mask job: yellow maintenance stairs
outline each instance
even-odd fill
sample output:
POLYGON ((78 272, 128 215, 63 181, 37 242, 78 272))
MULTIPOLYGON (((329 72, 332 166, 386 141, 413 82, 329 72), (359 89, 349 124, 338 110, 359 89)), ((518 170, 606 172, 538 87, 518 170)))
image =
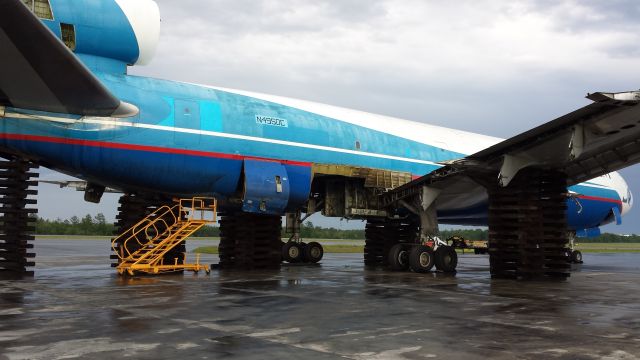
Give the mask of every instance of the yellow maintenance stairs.
POLYGON ((121 276, 126 273, 132 276, 137 273, 155 274, 185 270, 197 272, 203 270, 209 274, 209 266, 199 264, 199 254, 196 255, 196 261, 193 265, 186 263, 186 253, 182 264, 178 258, 173 259, 173 263, 165 263, 165 255, 206 224, 215 223, 217 215, 217 201, 213 198, 196 197, 189 199, 181 199, 172 206, 161 206, 142 220, 117 237, 112 242, 112 247, 120 260, 116 269, 121 276))

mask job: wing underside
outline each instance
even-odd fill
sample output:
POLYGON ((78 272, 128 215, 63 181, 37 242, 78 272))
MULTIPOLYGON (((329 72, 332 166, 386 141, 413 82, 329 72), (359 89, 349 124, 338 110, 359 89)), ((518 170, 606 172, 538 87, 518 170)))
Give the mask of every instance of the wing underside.
POLYGON ((48 28, 19 0, 2 0, 0 6, 0 106, 68 114, 99 116, 133 116, 137 111, 133 105, 122 102, 112 94, 48 28))
POLYGON ((439 207, 449 204, 463 203, 471 194, 483 191, 490 180, 505 188, 520 170, 531 167, 560 171, 567 175, 567 185, 571 186, 640 162, 640 92, 626 92, 624 93, 595 93, 588 96, 594 103, 464 158, 448 162, 441 168, 390 192, 383 196, 383 202, 387 205, 409 195, 422 184, 441 190, 438 200, 439 207))

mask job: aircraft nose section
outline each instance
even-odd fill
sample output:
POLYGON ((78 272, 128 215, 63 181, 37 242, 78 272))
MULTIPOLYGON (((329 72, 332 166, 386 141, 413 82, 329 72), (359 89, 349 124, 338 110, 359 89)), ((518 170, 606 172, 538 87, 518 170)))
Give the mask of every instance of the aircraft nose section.
POLYGON ((622 176, 618 175, 615 180, 615 187, 620 197, 622 204, 622 209, 621 213, 623 216, 630 211, 633 206, 633 196, 631 191, 627 183, 622 176))

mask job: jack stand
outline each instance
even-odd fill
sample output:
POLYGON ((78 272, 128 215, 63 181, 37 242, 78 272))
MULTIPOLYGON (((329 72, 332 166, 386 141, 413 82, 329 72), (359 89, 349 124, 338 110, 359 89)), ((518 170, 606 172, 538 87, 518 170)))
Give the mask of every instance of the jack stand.
POLYGON ((1 154, 0 163, 0 274, 23 275, 32 276, 34 271, 26 269, 35 266, 34 258, 35 254, 27 251, 33 248, 33 244, 37 209, 30 206, 36 206, 37 184, 37 166, 25 159, 17 156, 1 154))

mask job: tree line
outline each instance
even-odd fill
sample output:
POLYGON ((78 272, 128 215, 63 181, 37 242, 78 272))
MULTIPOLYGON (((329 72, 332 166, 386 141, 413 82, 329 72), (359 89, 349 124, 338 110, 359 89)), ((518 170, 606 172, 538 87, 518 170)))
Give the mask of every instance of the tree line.
MULTIPOLYGON (((113 223, 106 222, 104 214, 100 213, 94 216, 88 214, 81 218, 75 216, 64 220, 60 219, 52 220, 37 217, 36 224, 36 235, 76 235, 99 236, 113 236, 116 228, 113 223)), ((327 228, 315 225, 311 222, 305 222, 301 227, 301 237, 312 239, 331 239, 362 240, 366 237, 364 229, 345 230, 333 228, 327 228)), ((640 235, 622 235, 605 233, 597 237, 591 238, 579 238, 576 242, 589 243, 633 243, 640 242, 640 235)), ((440 231, 439 238, 446 239, 453 236, 459 236, 471 240, 487 240, 489 232, 485 229, 448 229, 440 231)), ((218 237, 220 233, 218 226, 205 226, 194 235, 201 237, 218 237)), ((288 237, 283 228, 282 237, 288 237)))

